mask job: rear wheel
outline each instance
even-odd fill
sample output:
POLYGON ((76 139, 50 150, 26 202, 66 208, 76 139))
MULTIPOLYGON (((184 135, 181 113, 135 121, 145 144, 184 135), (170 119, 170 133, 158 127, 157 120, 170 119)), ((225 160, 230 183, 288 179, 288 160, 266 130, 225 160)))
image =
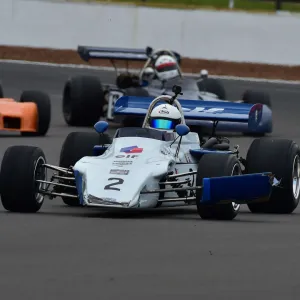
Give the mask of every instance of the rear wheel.
POLYGON ((1 189, 1 199, 3 207, 7 210, 13 212, 37 212, 41 207, 45 197, 38 191, 42 188, 44 188, 45 184, 36 182, 36 180, 46 180, 46 168, 42 165, 46 163, 45 155, 40 148, 29 146, 12 146, 7 149, 4 155, 1 167, 0 179, 1 189))
POLYGON ((50 125, 51 117, 51 101, 48 95, 42 92, 38 91, 24 91, 21 96, 20 98, 20 102, 32 102, 36 104, 38 112, 37 128, 37 132, 22 132, 21 134, 24 136, 45 136, 48 131, 50 125))
MULTIPOLYGON (((61 167, 68 168, 75 165, 78 160, 85 156, 93 156, 93 149, 95 145, 110 144, 111 140, 109 136, 105 134, 100 136, 98 133, 90 132, 92 133, 84 132, 71 132, 67 137, 64 142, 61 150, 60 157, 59 166, 61 167)), ((79 206, 80 204, 79 199, 65 197, 61 197, 64 203, 70 206, 79 206)), ((60 192, 76 195, 76 190, 69 188, 64 188, 64 190, 60 192)), ((74 182, 70 181, 69 184, 74 184, 74 182)), ((65 173, 61 175, 66 177, 65 173)))
MULTIPOLYGON (((244 103, 253 104, 253 105, 259 103, 265 105, 271 109, 271 100, 269 94, 264 92, 248 90, 243 94, 242 99, 244 103)), ((260 137, 265 135, 265 133, 259 133, 247 132, 242 134, 249 136, 260 137)))
POLYGON ((246 173, 253 173, 270 172, 274 173, 276 178, 281 181, 280 187, 274 187, 271 194, 268 202, 247 204, 252 213, 274 213, 289 214, 293 212, 299 204, 300 192, 300 150, 298 145, 292 140, 280 139, 276 140, 272 139, 255 139, 252 143, 248 151, 246 161, 246 173))
POLYGON ((97 77, 89 76, 78 76, 68 80, 64 88, 63 95, 63 115, 65 120, 68 125, 73 126, 93 126, 99 119, 102 114, 102 109, 105 102, 103 89, 102 85, 100 81, 97 77))
POLYGON ((269 95, 270 94, 258 91, 257 91, 248 90, 243 94, 242 99, 245 102, 243 103, 255 104, 259 103, 268 106, 269 108, 273 107, 271 105, 271 100, 269 95))
MULTIPOLYGON (((202 186, 202 182, 203 178, 208 178, 228 176, 232 176, 241 175, 241 169, 240 164, 238 160, 235 155, 217 154, 205 154, 200 160, 198 166, 196 182, 196 186, 202 186)), ((202 219, 208 219, 231 220, 235 218, 239 211, 241 205, 233 203, 212 205, 205 204, 201 204, 200 200, 202 199, 202 191, 198 189, 196 193, 197 203, 197 210, 199 214, 202 219)))

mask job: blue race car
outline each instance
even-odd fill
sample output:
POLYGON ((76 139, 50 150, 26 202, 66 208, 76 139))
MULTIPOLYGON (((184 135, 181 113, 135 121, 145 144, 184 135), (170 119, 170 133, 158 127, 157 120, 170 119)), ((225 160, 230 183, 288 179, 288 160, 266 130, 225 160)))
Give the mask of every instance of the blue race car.
MULTIPOLYGON (((183 76, 180 66, 181 62, 181 56, 176 52, 165 49, 160 49, 155 51, 148 46, 145 50, 139 49, 105 48, 78 46, 78 53, 83 60, 88 61, 91 59, 110 59, 114 63, 115 60, 135 61, 146 61, 139 74, 132 74, 128 72, 118 74, 116 66, 116 84, 102 84, 98 78, 94 76, 79 76, 69 79, 65 85, 63 96, 63 113, 66 123, 72 126, 92 126, 102 117, 109 121, 119 122, 114 113, 114 107, 117 100, 122 96, 131 96, 154 97, 161 95, 172 95, 172 87, 179 84, 182 88, 186 99, 198 101, 197 106, 201 106, 204 101, 216 101, 215 107, 223 106, 223 102, 238 102, 251 104, 255 104, 259 103, 263 105, 261 121, 255 132, 251 132, 245 124, 241 122, 221 122, 218 127, 218 131, 229 131, 255 135, 262 135, 272 132, 272 118, 271 101, 268 94, 260 91, 253 91, 249 90, 245 91, 240 100, 228 100, 225 89, 221 81, 208 77, 208 71, 202 70, 198 79, 183 76)), ((143 120, 140 118, 133 118, 129 116, 121 121, 124 126, 141 126, 143 120)), ((201 125, 189 123, 191 127, 192 131, 201 132, 212 126, 211 122, 206 122, 202 121, 201 125)))

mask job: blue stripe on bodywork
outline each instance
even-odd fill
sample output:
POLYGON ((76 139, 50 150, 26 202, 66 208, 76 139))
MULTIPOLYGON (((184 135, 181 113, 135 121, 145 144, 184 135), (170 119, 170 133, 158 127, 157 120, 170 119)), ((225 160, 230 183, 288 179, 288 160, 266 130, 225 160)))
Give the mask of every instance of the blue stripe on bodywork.
POLYGON ((83 205, 84 201, 83 199, 82 182, 82 176, 79 171, 74 170, 75 179, 76 185, 77 190, 79 199, 81 205, 83 205))
POLYGON ((208 178, 203 178, 203 185, 202 198, 200 202, 204 204, 217 204, 233 202, 240 204, 245 204, 253 202, 261 201, 265 201, 269 197, 272 190, 272 182, 270 177, 271 173, 262 173, 260 174, 252 174, 235 176, 208 178))

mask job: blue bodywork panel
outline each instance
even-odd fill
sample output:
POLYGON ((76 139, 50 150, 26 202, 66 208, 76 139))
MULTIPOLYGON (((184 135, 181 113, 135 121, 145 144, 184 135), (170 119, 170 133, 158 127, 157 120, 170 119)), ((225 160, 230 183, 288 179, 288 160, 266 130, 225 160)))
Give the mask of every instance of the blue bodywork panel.
MULTIPOLYGON (((259 126, 262 119, 262 115, 263 109, 268 109, 267 107, 260 104, 252 104, 215 101, 189 100, 179 99, 187 124, 188 125, 212 126, 212 121, 236 123, 234 129, 241 127, 241 130, 244 130, 246 124, 246 129, 250 130, 254 132, 258 131, 259 126)), ((156 97, 147 97, 123 96, 116 101, 114 108, 114 115, 133 116, 138 116, 142 117, 145 116, 151 103, 156 97)), ((156 106, 166 102, 162 101, 156 104, 156 106)))
POLYGON ((206 204, 219 204, 233 202, 240 204, 245 204, 253 202, 264 201, 269 197, 272 190, 272 181, 270 177, 271 173, 262 173, 258 174, 252 174, 236 176, 221 177, 211 178, 203 178, 203 189, 201 203, 206 204))

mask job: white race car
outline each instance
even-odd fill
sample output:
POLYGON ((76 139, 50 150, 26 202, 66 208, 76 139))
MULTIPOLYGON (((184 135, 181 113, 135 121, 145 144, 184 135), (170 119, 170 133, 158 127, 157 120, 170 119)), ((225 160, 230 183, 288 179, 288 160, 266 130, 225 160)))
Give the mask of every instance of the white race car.
MULTIPOLYGON (((184 100, 176 100, 181 91, 180 87, 174 86, 174 96, 164 95, 155 98, 150 104, 141 128, 121 128, 117 130, 112 141, 105 133, 109 124, 104 121, 97 122, 94 127, 97 132, 89 133, 71 133, 66 139, 62 148, 59 166, 48 165, 43 151, 39 148, 31 146, 13 146, 8 148, 3 158, 0 177, 2 203, 5 209, 14 212, 37 212, 42 206, 45 194, 52 198, 61 197, 66 204, 73 205, 96 207, 104 209, 123 209, 156 208, 170 206, 195 205, 202 219, 234 219, 238 213, 241 204, 247 204, 252 212, 279 213, 292 213, 299 203, 300 177, 300 153, 298 145, 290 140, 256 139, 252 142, 245 160, 239 157, 238 145, 231 151, 228 139, 214 136, 205 141, 200 141, 198 134, 191 132, 185 122, 185 116, 201 119, 210 118, 216 122, 220 120, 248 120, 249 125, 259 122, 259 111, 262 105, 231 104, 231 107, 213 111, 204 108, 193 113, 183 110, 184 100), (171 105, 179 111, 179 121, 174 130, 153 129, 149 126, 152 113, 160 102, 171 105), (52 176, 47 175, 47 170, 55 170, 52 176)), ((135 99, 139 103, 141 98, 132 96, 131 103, 135 99)), ((162 109, 162 114, 171 113, 162 109)), ((125 101, 126 97, 120 98, 120 102, 125 101)))

